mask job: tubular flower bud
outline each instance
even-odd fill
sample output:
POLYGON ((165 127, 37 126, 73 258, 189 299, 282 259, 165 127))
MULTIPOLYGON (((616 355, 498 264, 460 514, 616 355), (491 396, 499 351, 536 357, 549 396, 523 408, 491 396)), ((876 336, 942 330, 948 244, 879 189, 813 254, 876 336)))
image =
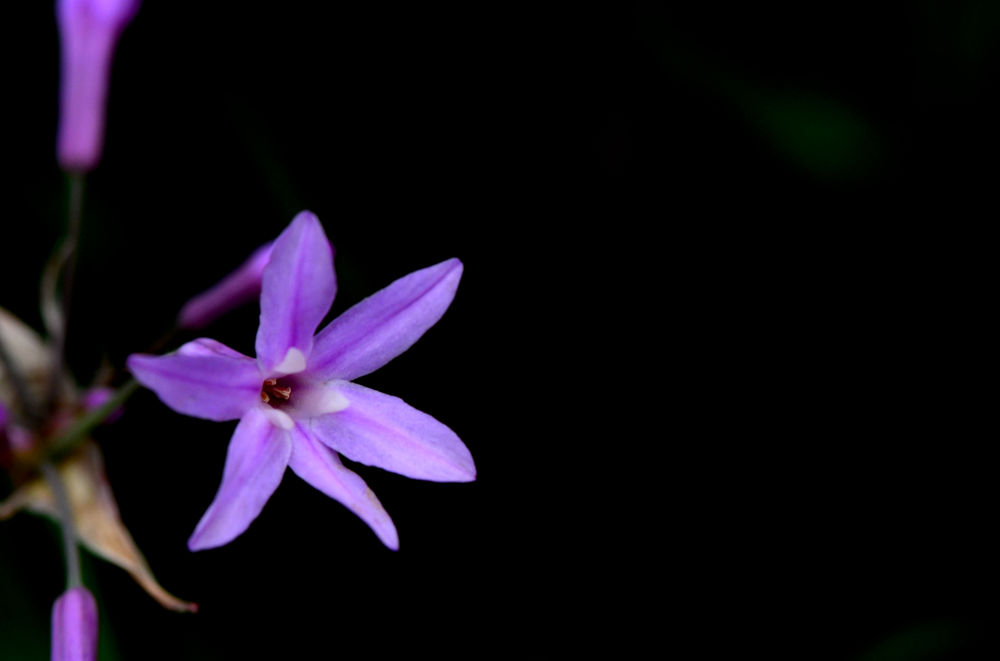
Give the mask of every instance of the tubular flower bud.
POLYGON ((98 624, 96 603, 90 592, 85 587, 76 587, 66 591, 55 602, 52 614, 52 640, 51 661, 95 661, 97 657, 98 624))
POLYGON ((273 242, 264 245, 254 251, 243 264, 211 288, 189 300, 182 308, 178 317, 178 326, 187 329, 197 329, 205 326, 232 309, 257 298, 260 294, 263 272, 270 259, 273 246, 273 242))
POLYGON ((140 4, 139 0, 56 0, 56 17, 60 35, 61 49, 60 114, 57 144, 57 155, 60 166, 67 171, 85 172, 94 168, 100 159, 103 145, 106 100, 113 53, 121 32, 135 14, 140 4))

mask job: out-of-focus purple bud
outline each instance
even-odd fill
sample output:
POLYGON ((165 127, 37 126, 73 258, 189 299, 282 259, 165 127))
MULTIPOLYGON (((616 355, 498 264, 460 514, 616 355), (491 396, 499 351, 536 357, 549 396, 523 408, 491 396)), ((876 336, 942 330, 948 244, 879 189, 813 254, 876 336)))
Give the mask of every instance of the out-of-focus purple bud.
MULTIPOLYGON (((82 396, 81 403, 85 411, 89 412, 101 407, 115 394, 115 390, 108 387, 101 386, 89 389, 82 396)), ((124 407, 118 407, 105 419, 105 423, 111 423, 116 421, 120 418, 124 411, 124 407)))
POLYGON ((29 431, 15 424, 9 411, 0 401, 0 443, 3 447, 3 452, 13 451, 16 454, 29 452, 32 448, 34 444, 34 437, 29 431))
POLYGON ((35 438, 31 432, 24 428, 13 424, 9 424, 6 430, 8 440, 11 447, 15 453, 26 454, 34 448, 35 442, 35 438))
POLYGON ((239 267, 211 288, 189 300, 181 309, 177 322, 179 327, 192 330, 204 327, 228 311, 255 298, 260 294, 263 270, 270 260, 273 242, 260 247, 239 267))
POLYGON ((52 613, 52 642, 51 661, 95 661, 97 657, 98 624, 96 603, 90 592, 85 587, 77 587, 66 591, 55 602, 52 613))
POLYGON ((103 145, 106 100, 113 53, 121 32, 138 10, 140 0, 56 0, 56 15, 61 41, 60 115, 57 145, 57 155, 60 166, 67 171, 85 172, 95 167, 100 159, 103 145))

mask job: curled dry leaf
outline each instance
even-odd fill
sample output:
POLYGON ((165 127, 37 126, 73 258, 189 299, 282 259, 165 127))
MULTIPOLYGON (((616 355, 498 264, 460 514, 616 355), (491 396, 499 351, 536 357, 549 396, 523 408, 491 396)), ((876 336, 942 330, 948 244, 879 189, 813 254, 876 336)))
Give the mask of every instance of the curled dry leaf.
MULTIPOLYGON (((125 569, 160 604, 171 610, 193 612, 197 610, 196 604, 180 600, 164 590, 155 579, 146 561, 120 518, 118 508, 105 474, 100 450, 94 443, 88 441, 74 454, 65 460, 59 468, 73 509, 74 518, 80 540, 93 553, 125 569)), ((44 480, 38 479, 25 485, 0 504, 0 519, 7 518, 22 508, 58 519, 53 494, 44 480)))
MULTIPOLYGON (((0 335, 11 360, 25 380, 29 395, 39 402, 43 399, 48 382, 51 358, 48 346, 36 332, 11 313, 0 307, 0 335)), ((0 401, 10 409, 14 409, 16 404, 16 392, 4 365, 0 361, 0 401)), ((62 384, 62 400, 73 401, 73 385, 67 381, 62 384)))

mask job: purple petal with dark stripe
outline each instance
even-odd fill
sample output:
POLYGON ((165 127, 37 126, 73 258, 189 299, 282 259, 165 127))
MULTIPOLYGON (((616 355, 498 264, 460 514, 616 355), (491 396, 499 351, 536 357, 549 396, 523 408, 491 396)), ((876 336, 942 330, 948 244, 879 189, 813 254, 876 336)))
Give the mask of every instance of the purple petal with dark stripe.
POLYGON ((294 472, 311 485, 344 505, 369 525, 383 543, 392 550, 398 550, 398 536, 394 524, 372 491, 357 474, 343 466, 336 454, 318 442, 308 427, 298 424, 290 433, 292 437, 292 452, 289 465, 294 472))
POLYGON ((332 249, 319 221, 311 212, 302 211, 282 233, 275 242, 270 261, 264 270, 262 283, 260 324, 256 340, 256 353, 263 372, 268 375, 302 371, 312 348, 314 333, 332 305, 336 290, 332 249))
POLYGON ((354 461, 375 466, 412 478, 444 482, 463 482, 475 480, 476 470, 471 453, 453 431, 432 417, 410 406, 400 399, 353 383, 337 381, 329 385, 347 400, 348 406, 343 410, 313 419, 313 431, 324 444, 354 461))
POLYGON ((246 411, 260 402, 261 379, 256 362, 249 358, 224 355, 190 355, 176 354, 164 356, 133 354, 127 360, 128 368, 140 383, 154 391, 165 404, 179 413, 216 421, 240 419, 246 411))
POLYGON ((452 302, 463 271, 463 264, 457 259, 451 259, 444 262, 409 274, 355 305, 333 321, 317 335, 309 363, 309 371, 320 380, 340 379, 352 380, 374 371, 405 351, 439 320, 452 302))
POLYGON ((188 543, 189 550, 195 551, 221 546, 231 541, 244 532, 258 515, 281 481, 291 453, 291 442, 288 432, 274 426, 258 407, 249 411, 238 424, 229 445, 221 485, 212 503, 198 524, 188 543))

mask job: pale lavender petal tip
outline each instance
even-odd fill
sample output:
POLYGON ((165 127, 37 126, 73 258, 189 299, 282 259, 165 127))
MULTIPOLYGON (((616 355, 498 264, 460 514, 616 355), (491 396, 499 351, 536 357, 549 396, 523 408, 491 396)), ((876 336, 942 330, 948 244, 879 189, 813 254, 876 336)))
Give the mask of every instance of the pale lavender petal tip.
POLYGON ((354 461, 375 466, 412 478, 443 482, 466 482, 475 480, 476 470, 472 455, 454 431, 432 417, 410 406, 400 399, 350 382, 335 382, 329 386, 346 400, 347 406, 342 410, 316 418, 312 423, 316 436, 327 446, 354 461))
POLYGON ((274 244, 272 242, 258 248, 242 265, 211 288, 189 300, 182 308, 178 316, 178 326, 187 329, 196 329, 204 327, 227 312, 258 297, 260 293, 263 271, 270 259, 274 244))
POLYGON ((270 375, 292 373, 302 371, 311 352, 315 331, 331 307, 337 289, 333 264, 333 250, 317 217, 309 211, 302 211, 275 241, 270 261, 264 269, 262 281, 260 323, 256 340, 256 353, 263 373, 270 375))
POLYGON ((274 426, 261 410, 253 409, 243 417, 233 435, 228 450, 221 485, 212 503, 197 525, 188 542, 189 550, 196 551, 221 546, 230 542, 244 532, 260 513, 267 501, 279 485, 288 463, 291 452, 291 441, 287 432, 274 426))
POLYGON ((346 506, 369 526, 390 550, 399 550, 398 534, 392 520, 373 492, 356 473, 343 466, 336 454, 319 443, 308 428, 297 424, 291 433, 293 446, 289 466, 297 475, 317 489, 346 506))
POLYGON ((432 266, 410 273, 357 304, 335 319, 317 335, 310 363, 310 371, 322 380, 338 379, 353 380, 376 370, 411 347, 424 333, 440 319, 453 301, 463 270, 462 262, 454 258, 432 266))
POLYGON ((85 587, 76 587, 65 592, 55 602, 52 613, 52 638, 51 661, 95 661, 97 657, 98 625, 97 605, 91 593, 85 587))
POLYGON ((177 351, 178 354, 188 356, 219 356, 235 358, 253 362, 253 359, 239 352, 216 340, 209 338, 198 338, 182 345, 177 351))
POLYGON ((135 0, 57 0, 56 17, 61 39, 60 113, 57 142, 57 155, 60 166, 69 171, 85 172, 95 167, 100 159, 103 145, 106 100, 113 53, 121 32, 137 11, 140 3, 135 0))

